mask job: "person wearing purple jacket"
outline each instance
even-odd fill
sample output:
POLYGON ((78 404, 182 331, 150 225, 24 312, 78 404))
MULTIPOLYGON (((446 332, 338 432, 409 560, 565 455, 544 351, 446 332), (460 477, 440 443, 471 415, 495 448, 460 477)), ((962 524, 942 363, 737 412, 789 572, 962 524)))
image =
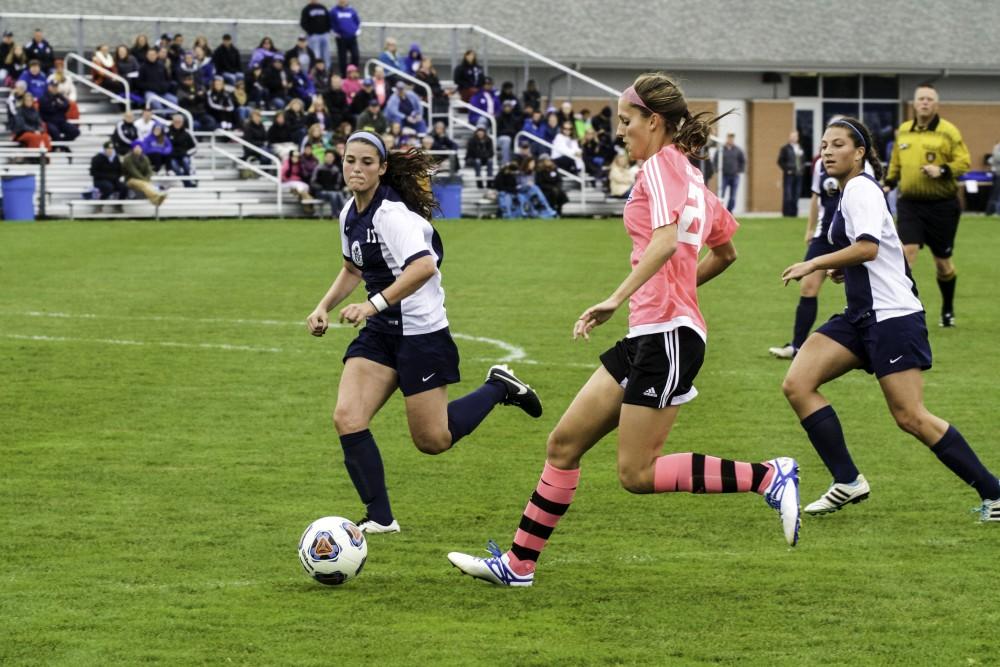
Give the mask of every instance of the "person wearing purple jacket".
POLYGON ((153 125, 152 132, 141 141, 143 152, 150 161, 154 173, 159 171, 163 167, 169 163, 173 149, 172 143, 162 124, 158 122, 153 125))
POLYGON ((17 79, 25 82, 27 89, 36 99, 40 99, 47 91, 47 78, 41 67, 39 60, 30 60, 27 70, 26 68, 17 79))
POLYGON ((482 111, 479 112, 469 111, 469 122, 475 126, 485 123, 488 128, 490 124, 489 118, 495 118, 500 114, 501 108, 498 93, 493 87, 493 81, 491 77, 486 77, 483 82, 483 87, 470 98, 469 104, 482 111))
POLYGON ((362 22, 356 10, 350 6, 349 0, 338 0, 337 4, 330 9, 330 25, 336 41, 338 56, 338 64, 341 75, 345 77, 348 64, 359 66, 360 58, 358 43, 362 22))

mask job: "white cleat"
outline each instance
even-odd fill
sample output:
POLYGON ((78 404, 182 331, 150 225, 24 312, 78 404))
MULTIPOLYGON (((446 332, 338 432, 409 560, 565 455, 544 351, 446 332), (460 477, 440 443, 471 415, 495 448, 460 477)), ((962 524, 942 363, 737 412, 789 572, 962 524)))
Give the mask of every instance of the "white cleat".
POLYGON ((785 539, 789 546, 795 546, 798 540, 800 525, 800 512, 798 466, 795 459, 788 457, 780 457, 766 462, 774 468, 774 475, 764 495, 765 502, 779 513, 782 522, 785 539))
POLYGON ((489 558, 480 558, 457 552, 449 552, 448 558, 452 565, 463 573, 473 577, 496 585, 516 587, 528 587, 532 585, 534 572, 526 575, 518 575, 510 569, 508 557, 500 552, 499 547, 491 539, 487 548, 493 556, 489 558))
POLYGON ((400 533, 401 529, 398 521, 394 519, 390 524, 386 525, 381 524, 371 519, 366 516, 356 524, 362 532, 368 534, 391 533, 400 533))
POLYGON ((985 522, 1000 522, 1000 499, 995 500, 984 500, 980 508, 973 510, 979 512, 980 516, 980 521, 985 522))
POLYGON ((825 493, 818 499, 804 508, 804 513, 812 515, 820 515, 834 512, 849 504, 856 504, 868 498, 870 494, 870 487, 864 476, 859 474, 857 478, 851 484, 833 483, 825 493))
POLYGON ((780 347, 770 347, 768 350, 770 354, 777 358, 784 359, 793 359, 797 352, 796 348, 790 343, 780 347))

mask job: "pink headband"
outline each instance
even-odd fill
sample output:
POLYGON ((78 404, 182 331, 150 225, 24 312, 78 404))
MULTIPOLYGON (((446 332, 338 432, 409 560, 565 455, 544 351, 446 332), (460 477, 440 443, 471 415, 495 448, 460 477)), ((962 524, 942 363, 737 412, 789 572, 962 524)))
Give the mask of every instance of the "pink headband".
POLYGON ((649 112, 654 113, 642 100, 633 86, 631 86, 623 92, 622 97, 624 100, 649 112))

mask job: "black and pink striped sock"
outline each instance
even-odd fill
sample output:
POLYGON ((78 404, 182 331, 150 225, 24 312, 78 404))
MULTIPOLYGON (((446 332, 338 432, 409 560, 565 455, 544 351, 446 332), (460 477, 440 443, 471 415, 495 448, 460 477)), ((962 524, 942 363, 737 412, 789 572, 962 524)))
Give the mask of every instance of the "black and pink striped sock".
POLYGON ((580 476, 580 470, 561 470, 546 462, 539 482, 524 512, 511 548, 507 553, 511 569, 518 575, 525 575, 534 572, 540 554, 555 527, 572 502, 580 476))

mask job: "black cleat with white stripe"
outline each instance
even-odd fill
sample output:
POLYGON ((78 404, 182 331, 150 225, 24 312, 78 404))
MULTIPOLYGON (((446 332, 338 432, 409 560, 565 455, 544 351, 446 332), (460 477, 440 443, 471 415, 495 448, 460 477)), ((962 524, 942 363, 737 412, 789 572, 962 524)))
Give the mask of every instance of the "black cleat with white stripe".
POLYGON ((503 383, 507 391, 507 395, 501 404, 517 406, 530 416, 536 418, 542 416, 542 407, 536 392, 528 385, 520 381, 507 365, 495 365, 490 368, 486 378, 486 382, 495 381, 503 383))
POLYGON ((820 515, 834 512, 849 504, 856 504, 868 498, 870 494, 870 487, 864 476, 859 474, 857 478, 851 484, 835 483, 816 501, 806 506, 803 510, 806 514, 815 515, 820 515))

